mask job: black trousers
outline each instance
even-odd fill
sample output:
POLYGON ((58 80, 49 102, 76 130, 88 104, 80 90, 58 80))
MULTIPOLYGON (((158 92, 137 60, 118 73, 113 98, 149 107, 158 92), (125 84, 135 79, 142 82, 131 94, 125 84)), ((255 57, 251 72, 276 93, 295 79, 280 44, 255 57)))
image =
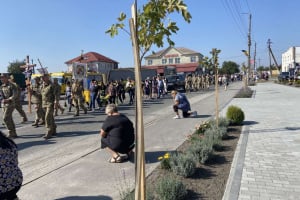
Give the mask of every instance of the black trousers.
POLYGON ((16 195, 19 190, 21 187, 22 186, 19 186, 15 188, 14 189, 9 191, 2 194, 0 194, 0 199, 3 200, 13 200, 17 198, 17 195, 16 195))
MULTIPOLYGON (((187 112, 189 111, 182 111, 184 119, 185 118, 190 116, 190 113, 187 112)), ((178 109, 178 105, 173 105, 173 108, 174 112, 178 112, 179 108, 178 109)))

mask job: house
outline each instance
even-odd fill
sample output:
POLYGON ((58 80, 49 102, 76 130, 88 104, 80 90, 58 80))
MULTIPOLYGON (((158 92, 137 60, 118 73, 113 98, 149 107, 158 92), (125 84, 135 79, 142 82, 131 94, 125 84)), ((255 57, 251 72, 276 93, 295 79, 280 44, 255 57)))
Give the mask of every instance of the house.
POLYGON ((118 69, 118 62, 113 60, 98 53, 94 52, 88 52, 70 60, 65 62, 66 65, 67 63, 68 72, 72 73, 73 65, 73 63, 86 63, 87 65, 87 72, 100 73, 108 74, 110 70, 114 69, 118 69))
POLYGON ((141 68, 156 69, 157 73, 163 75, 165 67, 170 66, 172 66, 176 67, 177 72, 189 73, 193 73, 199 70, 200 69, 201 71, 199 62, 203 59, 203 55, 201 53, 191 50, 187 48, 181 47, 175 48, 177 47, 169 47, 166 49, 164 49, 153 54, 145 57, 145 65, 141 68))
POLYGON ((295 74, 293 73, 300 70, 300 47, 298 47, 292 46, 294 47, 290 47, 287 51, 282 54, 282 72, 290 72, 291 75, 295 74))

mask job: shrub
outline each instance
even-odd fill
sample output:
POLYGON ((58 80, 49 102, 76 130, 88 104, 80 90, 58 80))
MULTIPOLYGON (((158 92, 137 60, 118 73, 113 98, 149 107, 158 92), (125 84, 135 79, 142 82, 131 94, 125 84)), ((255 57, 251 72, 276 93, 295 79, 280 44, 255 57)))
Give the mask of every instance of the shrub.
MULTIPOLYGON (((219 127, 223 127, 227 129, 229 125, 229 120, 225 117, 219 117, 219 127)), ((211 126, 216 126, 217 122, 217 120, 215 119, 211 119, 208 121, 209 125, 208 128, 213 127, 211 126)))
POLYGON ((196 164, 193 158, 193 155, 190 154, 178 153, 171 156, 170 162, 171 170, 176 174, 180 176, 187 177, 189 177, 193 175, 195 171, 196 165, 196 164))
POLYGON ((245 118, 244 113, 241 108, 231 105, 233 106, 229 106, 227 110, 226 117, 229 121, 231 124, 236 125, 241 125, 243 123, 244 119, 245 118))
POLYGON ((172 176, 168 175, 168 176, 162 178, 158 180, 157 187, 156 185, 155 191, 158 197, 158 199, 163 200, 180 200, 184 199, 187 194, 187 191, 185 185, 180 181, 172 176))
POLYGON ((170 153, 165 153, 167 154, 163 154, 165 155, 160 157, 157 159, 160 161, 160 165, 162 169, 170 169, 170 153))
POLYGON ((227 138, 228 137, 227 132, 227 125, 226 127, 222 126, 216 127, 218 126, 215 125, 211 126, 210 130, 211 128, 212 132, 216 135, 216 137, 222 140, 227 138))
POLYGON ((251 88, 247 87, 243 88, 233 97, 238 98, 250 98, 252 97, 253 91, 252 92, 251 88))
POLYGON ((200 134, 203 135, 206 129, 210 127, 210 122, 208 121, 206 121, 200 124, 201 125, 196 126, 196 131, 195 132, 196 134, 200 134))
POLYGON ((207 129, 207 131, 205 133, 204 141, 202 141, 210 145, 213 149, 217 151, 221 151, 222 149, 221 139, 217 132, 216 133, 216 129, 210 128, 211 129, 207 129))
POLYGON ((213 149, 212 144, 211 142, 206 142, 209 140, 205 140, 206 139, 202 140, 197 140, 193 141, 189 149, 188 148, 188 153, 194 155, 199 162, 203 164, 205 163, 212 157, 213 153, 213 149))
POLYGON ((224 127, 228 128, 229 124, 229 120, 227 118, 223 117, 219 117, 219 121, 218 119, 219 123, 219 127, 224 127))

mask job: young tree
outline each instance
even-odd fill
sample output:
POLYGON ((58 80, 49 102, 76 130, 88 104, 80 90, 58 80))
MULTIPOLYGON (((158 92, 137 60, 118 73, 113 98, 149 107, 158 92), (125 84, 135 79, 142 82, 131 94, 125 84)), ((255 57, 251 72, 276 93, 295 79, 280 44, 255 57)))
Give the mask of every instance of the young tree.
MULTIPOLYGON (((175 42, 171 38, 172 34, 176 33, 179 29, 175 21, 171 21, 170 15, 175 12, 180 13, 186 22, 190 23, 192 17, 187 9, 187 5, 181 0, 149 0, 149 2, 142 6, 142 10, 138 10, 137 19, 137 37, 140 53, 140 62, 144 58, 145 54, 150 51, 151 48, 154 44, 158 47, 164 47, 165 39, 170 46, 174 46, 175 42)), ((125 28, 124 21, 127 15, 122 12, 117 19, 118 23, 112 25, 106 32, 112 37, 118 35, 120 29, 124 30, 128 34, 130 33, 125 28)))
MULTIPOLYGON (((135 63, 136 96, 136 130, 139 134, 136 149, 136 156, 137 160, 136 165, 136 184, 135 199, 145 199, 145 184, 144 149, 144 134, 142 108, 142 103, 141 80, 140 74, 141 62, 146 53, 150 50, 153 45, 160 47, 164 47, 164 40, 165 38, 171 47, 175 44, 171 39, 171 35, 179 30, 175 22, 168 18, 172 13, 177 12, 181 13, 185 21, 190 22, 191 16, 182 0, 149 0, 149 2, 143 6, 141 11, 136 12, 136 0, 133 8, 133 14, 135 16, 130 19, 130 34, 134 51, 135 63)), ((108 33, 113 37, 118 34, 118 30, 122 29, 129 33, 125 28, 124 21, 127 16, 123 12, 118 19, 119 23, 113 24, 110 29, 105 32, 108 33)))

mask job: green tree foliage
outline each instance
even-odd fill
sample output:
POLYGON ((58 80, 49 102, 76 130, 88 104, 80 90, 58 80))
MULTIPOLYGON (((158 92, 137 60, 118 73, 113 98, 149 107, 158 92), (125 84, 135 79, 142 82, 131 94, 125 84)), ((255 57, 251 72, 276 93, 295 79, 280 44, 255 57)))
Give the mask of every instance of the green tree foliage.
POLYGON ((205 72, 211 73, 209 72, 212 71, 213 71, 213 64, 211 58, 209 58, 205 56, 205 57, 202 58, 199 62, 200 66, 203 68, 205 68, 205 72))
POLYGON ((16 60, 16 61, 13 62, 9 64, 9 66, 7 68, 7 72, 10 73, 14 73, 19 74, 17 73, 22 73, 24 70, 21 69, 20 66, 25 65, 25 62, 16 60))
MULTIPOLYGON (((176 33, 179 29, 175 21, 172 21, 170 15, 176 12, 181 14, 183 18, 186 22, 190 23, 192 17, 187 9, 187 5, 181 0, 149 0, 144 6, 143 4, 142 10, 138 10, 137 15, 137 28, 138 42, 140 50, 140 61, 144 57, 146 53, 150 51, 150 49, 154 44, 158 47, 164 47, 164 41, 166 40, 170 46, 174 46, 174 41, 172 41, 171 36, 172 34, 176 33)), ((118 23, 112 25, 106 32, 108 34, 112 37, 118 35, 118 30, 121 29, 128 33, 125 28, 124 21, 126 18, 126 14, 122 13, 117 19, 118 23)))
POLYGON ((240 71, 239 67, 241 67, 238 64, 232 61, 226 61, 224 62, 223 62, 221 70, 223 74, 230 74, 239 73, 240 71))
POLYGON ((259 66, 257 69, 257 71, 262 72, 262 71, 266 71, 265 67, 263 66, 259 66))

